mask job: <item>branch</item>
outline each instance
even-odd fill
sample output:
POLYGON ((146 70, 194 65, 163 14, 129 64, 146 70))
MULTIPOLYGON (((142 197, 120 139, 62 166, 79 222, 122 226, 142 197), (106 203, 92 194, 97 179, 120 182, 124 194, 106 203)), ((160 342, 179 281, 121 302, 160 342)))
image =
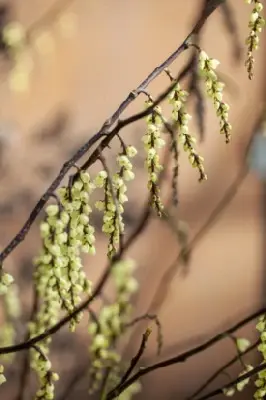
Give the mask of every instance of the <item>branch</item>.
POLYGON ((251 377, 261 371, 266 370, 266 364, 264 363, 257 366, 251 370, 244 374, 239 376, 239 377, 232 381, 228 384, 221 387, 197 399, 198 400, 205 400, 216 396, 220 394, 223 394, 225 390, 234 386, 238 383, 239 383, 251 377))
MULTIPOLYGON (((108 397, 108 400, 112 400, 130 386, 142 376, 146 375, 158 369, 164 368, 173 365, 184 362, 188 359, 202 352, 233 333, 253 320, 266 312, 266 307, 264 307, 250 315, 237 323, 230 328, 221 333, 219 333, 204 343, 176 356, 162 361, 151 365, 147 367, 140 368, 138 372, 136 373, 130 378, 120 386, 119 393, 116 393, 116 396, 112 396, 108 397)), ((197 399, 199 400, 204 400, 203 399, 197 399)), ((266 368, 264 364, 264 369, 266 368)))
POLYGON ((151 329, 148 328, 144 334, 143 334, 141 343, 138 351, 136 355, 132 359, 129 367, 122 378, 121 379, 120 383, 112 390, 107 394, 107 400, 111 399, 116 397, 121 393, 120 388, 126 381, 134 369, 144 352, 147 344, 148 339, 151 333, 151 329))
MULTIPOLYGON (((152 81, 160 75, 163 70, 173 63, 180 54, 188 48, 189 42, 192 39, 193 35, 198 33, 208 18, 215 10, 219 6, 226 0, 208 0, 206 7, 195 26, 190 33, 176 50, 162 63, 152 71, 136 89, 130 92, 124 101, 119 106, 110 118, 107 119, 99 131, 95 134, 67 161, 63 165, 58 175, 37 203, 27 220, 20 230, 0 254, 0 267, 10 253, 24 240, 30 229, 33 223, 54 191, 56 190, 65 176, 78 160, 88 152, 94 144, 105 136, 107 137, 100 144, 101 150, 104 150, 115 135, 125 126, 145 116, 147 111, 136 115, 118 123, 111 133, 107 131, 117 122, 120 116, 125 110, 146 88, 152 81)), ((94 159, 91 157, 88 165, 90 165, 94 159)))
MULTIPOLYGON (((234 357, 229 361, 223 365, 215 372, 190 396, 189 396, 187 400, 192 400, 197 396, 224 371, 235 363, 239 360, 239 355, 237 355, 234 357)), ((259 346, 260 340, 259 338, 257 341, 250 346, 243 352, 242 351, 241 356, 243 356, 247 354, 259 346)))

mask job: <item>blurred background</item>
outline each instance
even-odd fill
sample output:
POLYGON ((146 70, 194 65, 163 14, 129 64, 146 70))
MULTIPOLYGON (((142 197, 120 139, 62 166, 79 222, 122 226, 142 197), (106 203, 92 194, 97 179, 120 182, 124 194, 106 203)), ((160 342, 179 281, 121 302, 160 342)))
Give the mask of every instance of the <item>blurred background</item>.
MULTIPOLYGON (((191 29, 204 3, 198 0, 152 0, 128 2, 120 0, 105 1, 93 0, 9 0, 0 2, 0 30, 13 21, 13 39, 17 44, 11 52, 0 37, 0 246, 4 247, 23 224, 32 208, 64 163, 80 145, 96 132, 131 90, 135 88, 153 68, 163 61, 183 40, 191 29)), ((185 154, 180 157, 179 204, 177 209, 171 208, 172 224, 154 217, 129 251, 129 255, 137 261, 140 290, 136 299, 135 316, 149 312, 156 312, 163 327, 164 345, 161 358, 170 357, 199 343, 231 325, 263 304, 265 289, 265 239, 266 217, 265 210, 266 190, 264 181, 254 168, 233 186, 234 196, 216 220, 197 240, 191 254, 189 265, 175 264, 169 275, 165 275, 180 251, 180 243, 177 239, 176 230, 182 222, 190 240, 196 235, 246 164, 246 149, 255 134, 265 99, 265 33, 261 38, 260 50, 255 53, 255 78, 250 82, 244 65, 250 8, 241 0, 232 0, 228 2, 232 13, 220 9, 211 16, 202 32, 201 45, 208 55, 220 61, 220 77, 226 84, 225 98, 230 105, 230 121, 233 127, 231 143, 227 146, 219 132, 219 124, 211 103, 206 101, 204 138, 197 146, 204 158, 208 181, 199 184, 197 173, 190 165, 185 154), (161 293, 162 301, 154 302, 154 295, 161 293)), ((186 399, 220 366, 234 355, 236 350, 229 338, 218 345, 182 364, 160 370, 142 379, 143 389, 136 399, 186 399)), ((37 222, 28 236, 7 261, 10 270, 16 278, 20 288, 23 313, 19 336, 28 317, 32 296, 30 284, 33 270, 32 257, 37 254, 40 245, 37 222)), ((81 367, 87 363, 87 333, 81 328, 76 337, 70 336, 66 329, 59 333, 54 340, 56 370, 62 373, 60 392, 73 375, 73 365, 81 367)), ((129 204, 125 216, 129 232, 135 226, 147 199, 146 179, 140 140, 144 133, 144 122, 139 122, 121 132, 124 138, 140 150, 136 165, 136 178, 130 186, 129 204)), ((94 218, 97 231, 97 256, 86 259, 86 267, 91 280, 95 283, 106 263, 106 243, 101 232, 101 219, 94 218)), ((15 399, 18 391, 18 378, 23 356, 19 355, 6 374, 8 381, 0 390, 3 399, 15 399)), ((123 350, 126 359, 130 359, 136 352, 145 323, 133 330, 123 350)), ((74 387, 68 398, 88 398, 86 375, 74 387)), ((151 338, 141 365, 156 362, 156 340, 151 338)), ((154 97, 162 91, 169 82, 163 75, 151 85, 150 92, 154 97)), ((166 203, 171 203, 171 172, 165 176, 163 196, 166 203)), ((185 64, 188 56, 184 53, 170 68, 175 76, 185 64)), ((253 341, 257 337, 253 323, 238 334, 253 341)), ((143 98, 136 101, 124 115, 128 115, 143 108, 143 98)), ((222 375, 210 387, 217 387, 228 382, 228 376, 222 375)), ((111 166, 116 148, 114 144, 105 155, 111 166)), ((191 131, 199 137, 197 118, 192 118, 191 131)), ((252 388, 235 398, 251 399, 252 388)), ((253 165, 257 156, 266 158, 266 153, 254 151, 252 155, 253 165)), ((239 364, 229 372, 233 378, 242 369, 239 364)), ((192 100, 190 113, 194 115, 195 108, 192 100)), ((249 359, 253 362, 258 360, 255 355, 249 359)), ((30 390, 25 399, 31 399, 30 390)))

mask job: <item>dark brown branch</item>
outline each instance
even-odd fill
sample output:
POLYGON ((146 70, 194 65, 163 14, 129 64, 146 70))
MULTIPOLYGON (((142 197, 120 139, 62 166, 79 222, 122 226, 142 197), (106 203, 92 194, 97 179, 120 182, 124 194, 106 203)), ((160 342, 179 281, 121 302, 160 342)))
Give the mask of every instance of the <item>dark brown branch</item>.
MULTIPOLYGON (((242 327, 246 325, 254 319, 262 315, 266 312, 266 307, 264 307, 250 315, 237 323, 230 328, 221 333, 219 333, 204 343, 176 356, 148 366, 142 368, 130 378, 120 386, 119 393, 116 393, 116 396, 112 396, 108 397, 108 400, 112 400, 130 386, 136 381, 143 376, 148 374, 158 369, 164 368, 173 365, 184 362, 188 359, 204 351, 218 342, 227 337, 242 327)), ((203 400, 202 398, 197 400, 203 400)))

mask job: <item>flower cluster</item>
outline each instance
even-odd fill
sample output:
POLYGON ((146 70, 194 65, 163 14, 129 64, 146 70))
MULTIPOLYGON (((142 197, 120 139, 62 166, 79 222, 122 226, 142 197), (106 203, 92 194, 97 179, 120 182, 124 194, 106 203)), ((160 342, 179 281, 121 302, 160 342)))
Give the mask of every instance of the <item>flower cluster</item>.
MULTIPOLYGON (((60 308, 71 313, 80 301, 82 294, 91 294, 91 283, 87 278, 82 268, 81 252, 95 254, 95 244, 94 229, 89 222, 89 216, 92 210, 89 205, 90 194, 95 188, 88 173, 80 171, 74 181, 67 187, 59 188, 59 195, 58 204, 46 206, 46 217, 40 227, 43 244, 42 254, 36 258, 35 284, 37 293, 42 302, 34 321, 30 321, 29 328, 31 337, 42 333, 57 321, 60 308)), ((44 377, 40 362, 49 353, 49 344, 52 338, 48 337, 38 345, 43 356, 35 352, 32 361, 32 366, 36 371, 40 378, 44 377)), ((70 328, 73 332, 83 313, 80 313, 74 318, 70 322, 70 328)))
POLYGON ((99 172, 94 181, 96 186, 100 188, 104 188, 104 200, 96 201, 95 206, 99 211, 104 211, 102 231, 109 236, 108 255, 111 259, 115 255, 121 243, 121 237, 124 231, 124 224, 122 219, 122 215, 124 211, 124 203, 128 201, 128 199, 126 195, 127 189, 125 182, 134 179, 134 174, 132 170, 133 166, 129 158, 133 158, 137 154, 137 150, 132 146, 127 146, 122 153, 117 156, 117 163, 119 167, 119 171, 112 176, 112 179, 105 170, 99 172))
POLYGON ((184 151, 187 151, 189 155, 189 160, 192 166, 198 169, 199 173, 199 180, 201 181, 207 179, 207 177, 204 171, 203 159, 197 152, 194 147, 196 140, 189 132, 188 127, 188 123, 191 117, 186 111, 186 104, 188 93, 180 88, 178 83, 170 93, 168 98, 170 103, 172 107, 172 118, 176 125, 178 130, 178 134, 179 140, 182 143, 184 151))
POLYGON ((104 369, 109 367, 110 371, 108 377, 108 383, 107 387, 110 388, 118 383, 119 375, 119 367, 120 357, 115 348, 115 343, 124 332, 125 326, 129 319, 131 311, 130 298, 134 292, 138 289, 138 285, 137 281, 132 275, 135 268, 135 263, 131 260, 126 260, 115 263, 112 269, 112 275, 115 287, 115 298, 114 303, 103 307, 97 317, 89 326, 89 332, 92 337, 92 342, 89 349, 90 355, 92 362, 90 371, 90 375, 92 384, 90 392, 94 392, 98 387, 103 378, 104 369))
POLYGON ((216 115, 220 118, 220 133, 226 136, 225 137, 226 143, 229 143, 231 135, 231 130, 232 128, 228 121, 228 117, 229 105, 222 101, 224 84, 218 80, 217 73, 216 75, 215 70, 219 64, 219 61, 208 57, 208 56, 204 51, 200 51, 199 56, 199 61, 198 66, 200 75, 204 77, 207 95, 212 99, 216 111, 216 115))
MULTIPOLYGON (((36 259, 37 268, 36 275, 37 283, 36 287, 39 294, 44 301, 43 307, 46 309, 45 314, 49 321, 50 319, 47 314, 49 308, 52 314, 50 317, 55 318, 52 311, 56 302, 65 310, 69 313, 73 311, 75 307, 80 301, 80 295, 83 293, 90 293, 91 285, 82 269, 81 255, 81 251, 86 253, 95 254, 95 249, 94 244, 95 240, 94 233, 94 229, 89 223, 89 216, 92 210, 89 204, 90 195, 94 188, 93 184, 88 173, 84 172, 80 172, 77 180, 70 187, 63 187, 59 189, 59 195, 60 203, 56 205, 49 205, 46 209, 47 218, 41 224, 41 233, 43 240, 43 251, 40 257, 36 259)), ((72 327, 75 327, 75 321, 72 321, 72 327)), ((81 315, 79 315, 76 322, 80 319, 81 315)))
POLYGON ((42 354, 43 353, 34 349, 30 351, 33 352, 32 359, 34 362, 34 367, 38 366, 39 375, 40 387, 35 396, 35 400, 54 400, 54 382, 58 380, 59 378, 58 374, 51 372, 51 362, 47 358, 47 357, 42 354))
POLYGON ((259 37, 258 33, 262 32, 262 29, 265 24, 265 19, 260 15, 263 9, 263 3, 259 0, 246 0, 246 3, 250 4, 254 4, 254 7, 250 17, 249 23, 249 27, 251 30, 246 40, 246 43, 248 47, 247 58, 245 64, 247 68, 249 79, 253 79, 254 63, 255 61, 253 55, 253 51, 258 49, 259 41, 259 37))
MULTIPOLYGON (((158 150, 165 145, 165 140, 161 138, 162 125, 161 110, 160 106, 156 106, 146 119, 147 125, 147 129, 142 139, 144 143, 144 148, 146 152, 146 158, 145 165, 148 171, 148 188, 150 192, 151 196, 151 203, 152 207, 156 210, 160 217, 164 208, 160 198, 160 192, 158 184, 158 176, 164 167, 160 164, 158 150)), ((152 99, 145 102, 148 108, 153 105, 152 99)))

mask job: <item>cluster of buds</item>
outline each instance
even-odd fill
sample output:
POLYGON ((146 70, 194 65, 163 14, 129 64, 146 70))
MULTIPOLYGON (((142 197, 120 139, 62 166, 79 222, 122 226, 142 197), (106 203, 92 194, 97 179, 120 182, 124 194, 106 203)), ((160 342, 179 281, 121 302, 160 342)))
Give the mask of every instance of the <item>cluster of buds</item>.
MULTIPOLYGON (((49 205, 46 209, 46 219, 41 224, 40 230, 43 241, 43 253, 36 259, 37 269, 35 274, 36 280, 36 288, 40 296, 44 301, 45 316, 41 316, 49 321, 52 316, 53 321, 55 317, 52 304, 47 304, 57 302, 66 312, 71 313, 80 301, 82 293, 90 294, 91 284, 82 269, 81 252, 93 254, 95 253, 94 241, 95 243, 94 229, 89 222, 89 216, 92 210, 89 205, 89 199, 94 186, 90 179, 89 173, 84 172, 80 172, 77 179, 72 186, 59 188, 59 204, 53 205, 49 205), (47 315, 49 309, 53 315, 47 315)), ((75 321, 71 320, 72 328, 75 326, 75 321)), ((79 320, 81 315, 76 318, 79 320)))
POLYGON ((30 351, 33 353, 31 363, 34 368, 38 370, 38 374, 40 383, 40 387, 36 393, 35 400, 53 400, 55 395, 54 388, 54 382, 59 380, 59 375, 51 371, 51 363, 43 353, 34 349, 30 351))
POLYGON ((265 24, 265 20, 261 14, 263 9, 263 5, 260 0, 246 0, 246 3, 251 4, 255 4, 250 17, 249 24, 250 32, 246 40, 247 48, 248 46, 247 58, 245 64, 247 68, 249 79, 253 79, 254 64, 255 60, 252 52, 258 49, 259 41, 259 37, 258 33, 262 32, 262 29, 265 24))
POLYGON ((132 275, 135 268, 135 263, 131 260, 126 260, 115 263, 112 269, 112 276, 115 287, 115 299, 112 304, 104 306, 95 320, 90 323, 89 328, 89 332, 92 338, 92 342, 89 348, 90 356, 92 360, 90 371, 91 380, 92 384, 90 392, 94 392, 102 381, 105 368, 109 368, 111 371, 108 376, 108 383, 107 387, 111 389, 112 386, 116 384, 119 378, 119 369, 120 357, 115 348, 115 343, 123 333, 126 325, 129 321, 131 312, 130 299, 132 295, 138 288, 138 282, 132 275))
MULTIPOLYGON (((165 145, 165 140, 161 137, 162 127, 161 108, 157 105, 152 111, 146 118, 147 128, 146 132, 142 139, 144 143, 144 148, 146 152, 146 156, 145 165, 148 171, 148 189, 151 195, 151 205, 157 212, 158 216, 162 215, 163 208, 164 208, 160 198, 160 191, 158 183, 159 172, 160 173, 164 167, 160 164, 158 151, 165 145)), ((151 107, 153 104, 152 100, 148 100, 146 103, 147 107, 151 107)))
MULTIPOLYGON (((57 322, 60 309, 71 313, 81 300, 81 294, 91 294, 91 284, 82 268, 81 252, 95 254, 94 244, 95 240, 93 227, 89 223, 89 217, 91 210, 89 203, 90 195, 95 185, 91 182, 89 174, 85 172, 79 172, 74 183, 68 187, 62 187, 59 191, 58 204, 46 206, 46 217, 41 224, 40 229, 43 242, 42 254, 36 258, 35 284, 37 293, 42 302, 34 321, 29 322, 29 331, 31 337, 38 335, 57 322)), ((33 351, 32 365, 41 379, 43 374, 38 361, 46 357, 49 351, 50 336, 38 345, 43 356, 33 351)), ((82 312, 70 320, 70 328, 73 332, 82 316, 82 312)))
POLYGON ((170 93, 168 98, 170 103, 172 107, 172 118, 176 127, 177 127, 179 140, 182 143, 184 151, 188 152, 190 162, 193 167, 198 169, 199 173, 199 180, 201 181, 207 179, 207 177, 204 171, 203 161, 203 157, 198 154, 194 146, 197 140, 189 133, 188 123, 191 117, 186 111, 186 103, 188 96, 188 92, 181 89, 178 83, 170 93))
POLYGON ((119 171, 112 176, 112 179, 105 170, 99 172, 94 181, 96 186, 104 189, 104 200, 96 201, 95 206, 99 211, 104 211, 102 231, 109 236, 108 253, 108 257, 112 258, 116 253, 121 244, 122 236, 124 232, 124 225, 122 217, 124 210, 124 203, 128 201, 126 194, 127 190, 126 182, 134 179, 133 167, 130 158, 134 158, 138 151, 132 146, 127 146, 121 154, 117 158, 117 163, 119 167, 119 171))
POLYGON ((215 70, 219 64, 219 61, 208 57, 208 56, 204 51, 200 51, 199 56, 199 61, 198 66, 200 75, 204 78, 205 82, 206 90, 207 95, 212 99, 216 112, 216 114, 220 121, 220 133, 225 136, 226 143, 229 143, 231 135, 231 131, 232 127, 228 121, 228 117, 229 105, 222 101, 224 84, 218 80, 217 73, 216 75, 215 70))

